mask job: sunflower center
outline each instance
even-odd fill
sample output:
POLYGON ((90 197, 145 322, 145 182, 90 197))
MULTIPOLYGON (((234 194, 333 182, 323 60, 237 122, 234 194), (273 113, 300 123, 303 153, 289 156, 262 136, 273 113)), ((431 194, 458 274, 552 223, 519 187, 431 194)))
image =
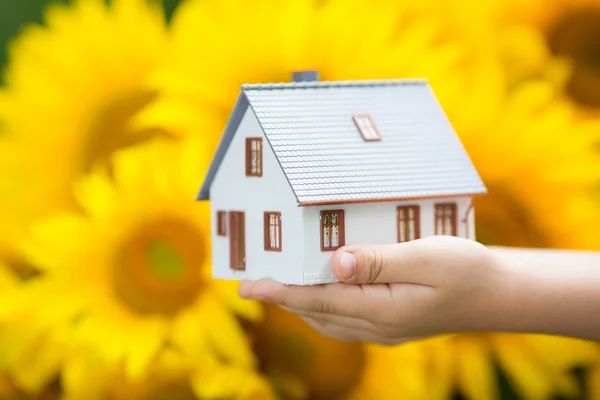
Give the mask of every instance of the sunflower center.
POLYGON ((131 120, 135 115, 151 103, 156 97, 156 92, 141 91, 124 95, 104 106, 102 110, 91 124, 89 129, 81 163, 82 172, 86 173, 96 164, 110 165, 110 155, 116 150, 145 141, 164 132, 157 128, 135 129, 131 120))
POLYGON ((201 269, 205 261, 203 246, 205 238, 187 222, 175 220, 161 220, 143 226, 130 236, 116 253, 115 268, 113 272, 114 293, 125 306, 139 314, 154 314, 173 315, 194 302, 202 286, 201 269))
POLYGON ((569 81, 567 89, 571 97, 583 106, 592 107, 600 107, 600 7, 578 9, 566 14, 549 32, 548 41, 551 49, 555 54, 570 58, 574 65, 573 75, 569 81))
POLYGON ((174 247, 170 243, 156 242, 150 244, 148 250, 148 257, 149 269, 158 277, 167 280, 175 281, 182 276, 185 266, 185 262, 174 247))

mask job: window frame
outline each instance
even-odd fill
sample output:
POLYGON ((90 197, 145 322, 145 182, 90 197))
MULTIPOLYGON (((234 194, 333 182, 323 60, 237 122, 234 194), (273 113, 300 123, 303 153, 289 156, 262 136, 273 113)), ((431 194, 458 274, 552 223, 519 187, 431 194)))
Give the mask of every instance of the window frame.
POLYGON ((355 124, 361 135, 365 141, 381 141, 381 135, 374 122, 372 118, 369 114, 353 114, 352 118, 355 124), (366 129, 373 129, 374 137, 368 133, 366 129))
POLYGON ((246 176, 251 177, 262 177, 263 171, 263 142, 262 137, 246 137, 246 176), (258 166, 257 171, 252 171, 252 158, 253 152, 257 152, 257 156, 258 166), (253 151, 252 147, 253 142, 258 144, 258 149, 253 151))
MULTIPOLYGON (((341 247, 345 245, 345 221, 344 210, 320 210, 320 228, 319 235, 320 237, 321 251, 334 251, 341 247), (329 241, 330 245, 327 247, 325 247, 324 238, 324 227, 326 227, 323 221, 324 214, 328 214, 332 215, 337 214, 338 218, 338 246, 331 246, 331 228, 329 234, 329 241)), ((330 228, 334 226, 332 223, 328 223, 330 228)))
POLYGON ((282 229, 281 212, 265 211, 264 214, 264 251, 282 252, 282 229), (271 226, 280 228, 276 232, 278 242, 278 246, 272 246, 271 239, 271 226), (275 225, 271 225, 271 216, 274 216, 276 221, 275 225))
MULTIPOLYGON (((420 238, 420 205, 403 205, 397 207, 396 221, 397 223, 397 242, 400 243, 406 242, 420 238), (413 209, 414 233, 414 238, 401 241, 401 211, 406 211, 407 215, 406 216, 405 222, 408 223, 412 220, 408 216, 408 212, 413 209)), ((405 237, 410 237, 409 223, 404 226, 406 227, 405 237)))
POLYGON ((217 236, 226 237, 227 235, 227 226, 228 222, 227 217, 227 212, 222 210, 218 210, 216 218, 217 236))
POLYGON ((458 230, 457 221, 457 203, 439 203, 435 204, 434 220, 435 228, 434 226, 435 235, 457 236, 457 228, 458 230), (452 213, 451 215, 452 233, 448 234, 444 233, 446 229, 445 225, 446 219, 444 215, 444 211, 449 207, 452 213), (438 227, 438 220, 440 217, 442 220, 442 232, 439 232, 438 227))

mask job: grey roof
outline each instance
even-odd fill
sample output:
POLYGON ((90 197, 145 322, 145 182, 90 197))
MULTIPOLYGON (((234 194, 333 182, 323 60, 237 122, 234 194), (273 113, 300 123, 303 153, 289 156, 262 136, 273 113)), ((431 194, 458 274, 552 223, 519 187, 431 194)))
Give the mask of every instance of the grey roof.
POLYGON ((375 81, 306 82, 244 85, 205 181, 197 199, 208 199, 210 185, 248 105, 253 110, 278 161, 300 205, 384 200, 483 194, 487 190, 427 82, 423 80, 379 80, 375 81), (382 137, 381 141, 364 141, 352 119, 352 114, 370 114, 382 137))

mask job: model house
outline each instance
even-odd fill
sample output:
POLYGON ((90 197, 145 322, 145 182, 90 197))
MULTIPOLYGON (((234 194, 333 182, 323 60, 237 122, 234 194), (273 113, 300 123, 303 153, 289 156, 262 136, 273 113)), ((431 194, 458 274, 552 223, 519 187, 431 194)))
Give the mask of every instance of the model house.
POLYGON ((336 249, 346 244, 364 243, 385 244, 407 241, 430 235, 451 235, 474 239, 473 197, 485 193, 485 187, 436 98, 427 82, 420 80, 393 80, 322 82, 315 71, 293 73, 293 82, 273 84, 249 84, 243 86, 198 197, 211 202, 213 277, 227 279, 256 279, 268 277, 284 283, 305 285, 332 282, 331 259, 336 249))

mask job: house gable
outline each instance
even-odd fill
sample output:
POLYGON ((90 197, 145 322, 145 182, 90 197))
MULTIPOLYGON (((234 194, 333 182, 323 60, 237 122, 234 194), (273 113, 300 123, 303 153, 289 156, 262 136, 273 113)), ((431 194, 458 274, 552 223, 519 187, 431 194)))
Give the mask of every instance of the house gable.
MULTIPOLYGON (((247 112, 251 112, 258 124, 261 128, 262 134, 261 138, 263 139, 261 153, 264 154, 265 150, 265 146, 269 146, 269 151, 272 151, 279 168, 282 168, 276 155, 270 145, 269 139, 264 135, 264 131, 253 110, 249 103, 248 99, 243 91, 239 95, 214 156, 209 168, 206 174, 205 179, 197 196, 197 200, 210 200, 210 188, 216 177, 219 169, 234 138, 247 112)), ((284 172, 284 175, 290 187, 291 185, 284 172)), ((247 170, 246 175, 251 176, 247 170)), ((299 201, 296 197, 296 202, 299 203, 299 201)), ((247 153, 244 157, 248 157, 247 153)), ((295 194, 292 188, 292 193, 295 194)))
MULTIPOLYGON (((246 176, 246 144, 248 138, 260 138, 265 142, 264 134, 252 110, 248 106, 216 171, 213 182, 210 187, 211 229, 213 234, 212 253, 215 277, 226 278, 257 279, 267 275, 281 282, 294 283, 302 282, 303 262, 303 249, 297 238, 298 232, 302 231, 302 209, 297 206, 295 198, 271 148, 264 144, 261 176, 246 176), (244 213, 244 246, 246 267, 244 271, 230 269, 231 254, 230 249, 232 237, 227 229, 224 235, 219 236, 218 216, 224 212, 229 216, 240 212, 244 213), (269 237, 269 226, 265 221, 265 213, 277 216, 277 229, 272 232, 278 236, 272 244, 266 241, 269 237)), ((229 221, 226 228, 230 227, 229 221)))

